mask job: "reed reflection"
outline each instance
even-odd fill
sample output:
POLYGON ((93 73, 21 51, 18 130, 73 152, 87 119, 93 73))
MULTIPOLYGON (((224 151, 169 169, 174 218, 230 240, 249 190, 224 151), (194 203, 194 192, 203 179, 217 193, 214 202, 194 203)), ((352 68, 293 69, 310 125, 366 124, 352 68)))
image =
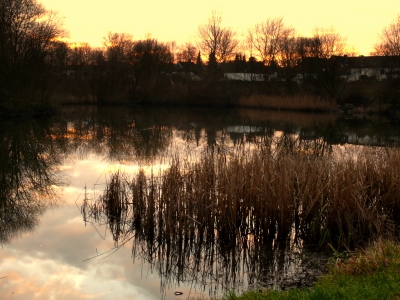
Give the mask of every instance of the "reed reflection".
POLYGON ((63 181, 58 170, 61 161, 59 148, 52 138, 55 134, 47 120, 16 121, 11 120, 0 123, 0 239, 0 244, 9 242, 27 230, 31 230, 38 224, 38 218, 48 207, 57 203, 58 197, 54 187, 62 185, 63 181))
POLYGON ((86 196, 82 208, 84 221, 99 224, 108 224, 117 248, 131 241, 133 257, 145 260, 160 275, 162 291, 173 284, 192 283, 196 288, 208 289, 210 296, 225 288, 242 288, 268 286, 279 286, 283 288, 291 286, 312 284, 321 270, 310 270, 311 257, 300 255, 304 249, 302 236, 305 225, 299 221, 308 217, 303 214, 299 195, 294 195, 295 185, 287 168, 299 171, 305 164, 296 166, 292 161, 286 162, 290 156, 306 160, 330 156, 332 150, 322 140, 302 141, 288 134, 283 134, 276 142, 266 135, 255 142, 258 154, 251 156, 243 155, 246 146, 242 144, 229 151, 217 151, 218 144, 208 148, 195 164, 175 157, 169 169, 161 174, 146 174, 142 171, 132 180, 120 172, 113 174, 101 198, 91 200, 86 196), (285 173, 283 179, 279 173, 285 173))

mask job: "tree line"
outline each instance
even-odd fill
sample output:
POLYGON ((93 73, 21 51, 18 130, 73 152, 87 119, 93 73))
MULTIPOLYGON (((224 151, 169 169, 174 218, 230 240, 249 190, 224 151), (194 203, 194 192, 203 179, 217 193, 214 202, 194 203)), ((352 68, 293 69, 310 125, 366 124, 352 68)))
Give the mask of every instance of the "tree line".
MULTIPOLYGON (((318 70, 324 70, 325 81, 335 74, 330 57, 355 54, 348 52, 345 38, 333 29, 315 28, 312 37, 298 36, 294 28, 286 25, 282 17, 270 18, 249 28, 240 40, 238 33, 223 25, 221 14, 214 11, 207 22, 198 27, 197 42, 177 46, 175 42, 164 43, 150 37, 136 41, 129 33, 108 33, 103 40, 103 47, 95 48, 86 43, 75 44, 63 41, 67 33, 56 13, 46 10, 37 0, 2 0, 0 4, 0 106, 5 107, 21 105, 21 94, 29 96, 25 103, 43 104, 50 95, 51 86, 55 83, 55 75, 68 75, 78 81, 71 90, 77 93, 86 93, 106 98, 123 89, 131 96, 140 88, 144 98, 147 87, 167 81, 160 74, 171 73, 175 62, 179 61, 196 64, 195 72, 201 74, 203 78, 218 79, 232 65, 235 71, 255 72, 264 74, 266 79, 279 71, 288 83, 298 72, 305 74, 315 73, 315 64, 310 63, 315 59, 324 64, 318 66, 318 70)), ((384 28, 374 49, 374 55, 400 55, 400 14, 388 27, 384 28)), ((329 96, 336 96, 334 91, 329 96)))

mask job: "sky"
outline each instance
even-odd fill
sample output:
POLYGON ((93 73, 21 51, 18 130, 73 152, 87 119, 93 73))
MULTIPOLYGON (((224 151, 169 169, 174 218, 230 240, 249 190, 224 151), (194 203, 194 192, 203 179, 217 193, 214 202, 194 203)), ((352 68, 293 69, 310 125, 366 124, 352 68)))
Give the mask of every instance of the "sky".
POLYGON ((102 46, 103 37, 109 32, 126 33, 132 34, 134 39, 143 39, 149 34, 160 41, 165 42, 175 41, 179 45, 189 42, 195 44, 198 26, 207 22, 213 10, 219 11, 222 15, 223 26, 229 27, 241 35, 256 24, 264 21, 269 18, 283 17, 286 25, 294 27, 300 36, 311 36, 315 27, 329 28, 333 27, 338 33, 347 38, 347 44, 355 50, 359 55, 367 55, 373 50, 373 46, 378 40, 378 34, 395 19, 400 12, 400 0, 362 1, 339 0, 335 1, 313 0, 282 0, 278 1, 264 0, 243 1, 233 0, 205 0, 201 1, 181 0, 152 0, 146 1, 124 0, 38 0, 46 9, 56 11, 63 20, 65 29, 69 31, 69 42, 87 42, 95 47, 102 46))
MULTIPOLYGON (((114 248, 114 242, 110 233, 105 227, 96 225, 96 229, 90 223, 85 226, 80 209, 83 199, 83 187, 87 184, 89 197, 93 196, 92 186, 96 183, 100 183, 98 194, 103 191, 106 171, 124 170, 128 173, 137 170, 137 165, 110 165, 101 161, 102 157, 94 155, 89 155, 85 159, 74 161, 67 160, 66 164, 61 167, 69 183, 68 187, 60 191, 62 201, 45 212, 39 219, 39 226, 32 231, 23 232, 19 238, 15 238, 8 244, 0 244, 0 299, 28 300, 51 299, 65 300, 74 299, 112 299, 157 300, 161 299, 160 286, 160 280, 156 271, 151 272, 147 264, 141 262, 140 258, 136 259, 135 264, 132 258, 131 242, 112 255, 102 259, 88 259, 114 248)), ((173 294, 175 286, 167 290, 166 300, 177 299, 173 294)), ((188 295, 191 288, 181 285, 178 289, 188 295)))

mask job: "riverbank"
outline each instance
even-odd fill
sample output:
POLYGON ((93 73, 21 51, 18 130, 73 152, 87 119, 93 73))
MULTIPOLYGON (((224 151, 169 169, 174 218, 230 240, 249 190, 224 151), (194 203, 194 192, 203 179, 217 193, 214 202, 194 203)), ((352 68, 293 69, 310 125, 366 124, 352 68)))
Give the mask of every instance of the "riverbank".
POLYGON ((298 82, 270 81, 246 81, 214 80, 191 81, 177 75, 161 75, 156 78, 142 83, 133 91, 122 88, 115 91, 106 90, 102 94, 95 91, 81 90, 72 81, 68 89, 59 89, 59 95, 68 95, 63 101, 74 103, 84 101, 100 103, 126 101, 149 104, 180 105, 201 105, 218 106, 263 107, 281 109, 319 111, 324 110, 337 110, 336 102, 341 107, 348 104, 358 107, 378 107, 382 112, 388 105, 393 106, 399 105, 399 78, 388 81, 380 81, 372 79, 365 79, 353 82, 348 82, 336 96, 332 96, 316 83, 298 82), (71 94, 71 90, 76 92, 71 94))
POLYGON ((115 105, 152 106, 230 108, 245 108, 268 109, 278 111, 287 111, 337 113, 351 114, 357 116, 385 116, 396 119, 400 119, 400 92, 398 88, 398 80, 389 81, 363 80, 348 83, 341 94, 333 97, 308 85, 293 82, 289 91, 286 82, 275 81, 255 82, 229 81, 187 81, 178 76, 161 75, 155 79, 141 84, 134 90, 130 90, 123 86, 116 90, 96 90, 84 89, 85 84, 79 84, 74 80, 68 80, 63 84, 59 84, 67 79, 63 77, 52 78, 55 82, 44 90, 22 91, 12 96, 0 100, 0 115, 35 115, 52 114, 61 106, 66 104, 115 105))
POLYGON ((228 292, 221 300, 251 300, 255 299, 259 300, 309 299, 400 299, 400 244, 396 241, 378 239, 365 249, 351 253, 347 252, 341 253, 333 251, 333 255, 329 263, 329 272, 321 277, 313 288, 299 288, 286 291, 261 290, 255 291, 248 291, 239 296, 232 292, 228 292))

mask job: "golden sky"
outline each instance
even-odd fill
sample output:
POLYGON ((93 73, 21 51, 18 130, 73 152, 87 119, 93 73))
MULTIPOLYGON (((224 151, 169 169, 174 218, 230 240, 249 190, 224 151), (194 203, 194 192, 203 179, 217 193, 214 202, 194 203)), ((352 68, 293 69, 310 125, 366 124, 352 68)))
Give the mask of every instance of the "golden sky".
POLYGON ((143 39, 148 34, 162 42, 176 41, 178 45, 187 42, 195 43, 198 26, 206 22, 213 10, 221 11, 224 26, 230 27, 240 35, 244 34, 248 28, 269 18, 283 17, 286 25, 292 25, 301 36, 311 36, 312 30, 316 27, 333 28, 343 36, 347 38, 347 44, 359 54, 368 55, 383 28, 391 23, 400 12, 400 0, 365 1, 343 0, 332 1, 316 0, 282 0, 278 1, 264 0, 245 1, 231 0, 205 0, 201 1, 181 0, 156 0, 144 1, 122 0, 39 0, 47 9, 57 11, 64 20, 64 26, 69 32, 70 42, 87 42, 94 46, 101 46, 103 37, 109 32, 128 33, 132 34, 134 39, 143 39))

